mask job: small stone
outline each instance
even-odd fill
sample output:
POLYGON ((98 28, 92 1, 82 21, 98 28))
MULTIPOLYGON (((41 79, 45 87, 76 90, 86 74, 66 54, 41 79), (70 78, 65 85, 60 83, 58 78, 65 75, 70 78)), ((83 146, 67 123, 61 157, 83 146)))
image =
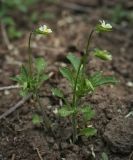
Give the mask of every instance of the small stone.
POLYGON ((54 138, 52 137, 47 137, 47 141, 48 143, 53 144, 54 142, 54 138))
POLYGON ((84 157, 88 157, 92 154, 91 151, 89 151, 84 145, 82 148, 82 155, 83 153, 84 157))
POLYGON ((88 141, 87 137, 83 136, 81 136, 82 142, 86 145, 88 145, 88 141))
POLYGON ((53 146, 54 151, 55 150, 59 150, 59 147, 57 143, 56 142, 53 146))
POLYGON ((133 82, 130 82, 130 81, 125 84, 129 87, 133 87, 133 82))
POLYGON ((79 151, 79 146, 75 145, 73 145, 73 149, 74 153, 78 153, 79 151))
POLYGON ((61 148, 63 149, 67 149, 68 148, 68 144, 64 142, 61 143, 61 148))
POLYGON ((72 135, 72 128, 70 127, 68 127, 63 130, 62 131, 62 139, 64 140, 68 140, 72 135))
POLYGON ((5 90, 4 93, 5 95, 9 95, 10 93, 10 91, 9 90, 5 90))

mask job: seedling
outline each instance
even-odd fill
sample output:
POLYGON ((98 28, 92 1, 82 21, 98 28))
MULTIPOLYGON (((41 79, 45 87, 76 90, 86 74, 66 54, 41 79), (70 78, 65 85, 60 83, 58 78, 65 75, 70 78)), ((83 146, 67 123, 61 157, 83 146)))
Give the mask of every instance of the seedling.
MULTIPOLYGON (((63 117, 70 117, 72 123, 73 131, 73 142, 75 143, 78 138, 78 136, 83 135, 89 137, 95 135, 97 131, 93 126, 88 123, 94 116, 95 115, 95 111, 93 110, 91 105, 81 105, 80 102, 81 98, 87 95, 88 94, 94 93, 94 92, 99 86, 107 84, 116 84, 117 80, 112 76, 104 76, 101 72, 97 72, 89 76, 85 73, 88 56, 90 55, 89 48, 94 32, 99 33, 112 31, 112 26, 109 24, 105 23, 105 21, 100 21, 100 23, 90 32, 86 48, 84 52, 84 55, 80 58, 71 53, 68 54, 67 58, 70 62, 72 66, 71 68, 65 67, 60 69, 61 74, 68 80, 72 91, 72 101, 69 102, 66 100, 62 91, 56 88, 52 89, 52 91, 53 95, 58 97, 62 99, 64 103, 63 102, 63 106, 59 109, 58 110, 58 114, 63 117), (80 116, 81 117, 80 121, 80 123, 78 117, 80 116), (82 118, 82 122, 81 124, 81 120, 82 118)), ((96 49, 91 53, 95 56, 103 60, 111 60, 112 58, 111 54, 105 50, 96 49)))
MULTIPOLYGON (((20 73, 20 74, 15 77, 11 78, 16 81, 17 81, 21 88, 20 92, 21 96, 26 96, 30 94, 32 94, 34 100, 37 101, 37 102, 40 107, 41 111, 43 115, 43 123, 44 122, 47 129, 51 129, 51 126, 49 118, 47 116, 43 110, 42 105, 40 101, 39 94, 39 90, 43 82, 48 79, 48 77, 44 72, 45 66, 46 68, 46 63, 43 58, 38 58, 33 61, 31 50, 31 39, 33 35, 39 34, 47 36, 48 35, 53 31, 50 29, 45 25, 38 28, 31 32, 29 36, 28 47, 29 54, 28 55, 28 65, 27 67, 23 65, 21 68, 20 73)), ((41 124, 42 120, 41 118, 40 118, 36 115, 34 115, 33 118, 33 123, 35 123, 35 124, 40 122, 41 124)))

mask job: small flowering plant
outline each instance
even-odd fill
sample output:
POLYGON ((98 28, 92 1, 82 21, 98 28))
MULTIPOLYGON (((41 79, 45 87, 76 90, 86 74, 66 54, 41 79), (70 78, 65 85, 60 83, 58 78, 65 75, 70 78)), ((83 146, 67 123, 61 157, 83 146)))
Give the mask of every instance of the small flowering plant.
MULTIPOLYGON (((20 70, 20 74, 15 77, 11 78, 15 81, 17 81, 20 86, 20 92, 21 96, 33 95, 32 96, 34 101, 38 103, 39 106, 42 113, 43 120, 43 124, 44 122, 46 128, 51 130, 51 124, 49 119, 43 110, 43 108, 40 101, 39 94, 39 90, 44 81, 48 79, 48 77, 44 72, 45 67, 46 69, 46 62, 43 58, 39 58, 33 59, 33 57, 31 51, 31 39, 33 35, 40 34, 47 36, 51 33, 52 33, 52 30, 45 25, 44 25, 40 27, 31 32, 29 36, 28 47, 28 66, 24 66, 23 64, 20 70)), ((33 123, 35 124, 41 122, 42 122, 42 118, 37 115, 33 116, 33 123)))
POLYGON ((45 25, 42 25, 42 26, 36 29, 30 33, 28 45, 29 56, 28 61, 28 67, 22 66, 20 71, 20 75, 19 75, 12 79, 16 81, 17 81, 21 87, 21 89, 20 93, 22 96, 26 96, 27 94, 32 93, 34 94, 39 88, 40 86, 43 82, 44 81, 48 79, 48 76, 44 74, 44 70, 46 66, 46 63, 44 59, 42 58, 38 58, 34 60, 34 64, 33 61, 31 50, 31 38, 33 34, 42 34, 46 36, 53 32, 52 31, 52 30, 45 25))
MULTIPOLYGON (((102 72, 97 72, 93 74, 88 76, 85 71, 88 57, 90 53, 89 50, 89 46, 93 36, 94 32, 107 32, 112 30, 112 26, 110 24, 106 24, 105 21, 100 21, 100 24, 96 25, 96 27, 90 32, 85 51, 83 56, 80 58, 71 53, 68 54, 67 58, 70 62, 72 66, 72 68, 65 67, 60 69, 61 74, 69 81, 72 92, 72 101, 68 102, 65 98, 63 92, 57 88, 52 89, 52 91, 53 95, 58 97, 61 98, 64 103, 62 107, 58 110, 58 114, 63 117, 70 117, 72 123, 73 133, 73 143, 74 141, 75 143, 79 136, 83 135, 88 137, 91 136, 95 135, 97 131, 96 130, 89 122, 94 117, 95 113, 92 106, 90 104, 86 105, 84 105, 80 104, 81 98, 85 96, 94 92, 99 86, 107 84, 116 84, 117 80, 112 76, 106 76, 102 75, 102 72), (80 120, 77 118, 81 116, 80 120)), ((102 60, 112 60, 112 57, 109 52, 105 50, 95 49, 92 53, 93 53, 93 55, 101 59, 102 60)))

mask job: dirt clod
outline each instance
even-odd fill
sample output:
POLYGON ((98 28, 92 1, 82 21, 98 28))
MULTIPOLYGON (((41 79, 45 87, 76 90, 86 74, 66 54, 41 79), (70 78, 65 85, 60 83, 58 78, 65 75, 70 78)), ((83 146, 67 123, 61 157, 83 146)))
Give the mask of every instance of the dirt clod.
POLYGON ((133 118, 126 118, 122 116, 117 118, 112 119, 108 125, 106 127, 104 135, 104 138, 108 145, 112 151, 113 152, 118 153, 118 152, 122 154, 126 154, 130 153, 133 149, 133 118))

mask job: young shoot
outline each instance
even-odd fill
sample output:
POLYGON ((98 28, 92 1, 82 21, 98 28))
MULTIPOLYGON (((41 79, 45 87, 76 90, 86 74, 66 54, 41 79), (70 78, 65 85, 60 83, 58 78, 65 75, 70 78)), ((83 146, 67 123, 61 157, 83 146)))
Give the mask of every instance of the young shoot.
MULTIPOLYGON (((90 43, 92 39, 94 32, 99 33, 104 32, 108 32, 112 30, 112 26, 109 24, 105 23, 105 21, 100 21, 100 23, 90 32, 87 43, 86 48, 84 52, 84 55, 80 58, 75 55, 71 53, 68 54, 67 58, 70 62, 72 66, 71 68, 67 67, 60 68, 60 71, 63 76, 68 80, 72 91, 72 101, 68 102, 65 98, 63 92, 56 88, 52 89, 52 91, 53 95, 58 97, 62 99, 64 103, 62 107, 58 110, 58 114, 63 117, 68 117, 71 119, 73 131, 73 142, 74 144, 77 140, 79 136, 83 135, 87 137, 89 137, 95 135, 97 131, 89 122, 93 118, 95 114, 94 110, 90 104, 86 105, 84 105, 80 104, 80 102, 81 98, 85 96, 94 92, 99 86, 107 84, 116 84, 117 80, 112 76, 106 76, 102 75, 101 71, 95 73, 91 75, 87 75, 85 71, 88 57, 90 53, 89 50, 90 43), (80 120, 77 118, 81 116, 80 120)), ((93 53, 93 55, 101 59, 102 60, 112 60, 112 55, 111 57, 110 53, 105 50, 95 49, 93 53)))

